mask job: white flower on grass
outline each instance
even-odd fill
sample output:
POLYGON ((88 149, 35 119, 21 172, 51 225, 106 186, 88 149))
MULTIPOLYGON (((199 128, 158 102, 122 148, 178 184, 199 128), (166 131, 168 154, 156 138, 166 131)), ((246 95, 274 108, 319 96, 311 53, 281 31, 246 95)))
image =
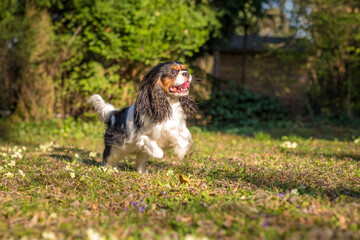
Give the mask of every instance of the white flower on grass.
MULTIPOLYGON (((74 157, 73 161, 74 159, 74 163, 78 162, 78 161, 82 162, 83 160, 79 154, 75 154, 74 157)), ((78 165, 79 164, 75 165, 78 166, 78 165)))
POLYGON ((20 160, 23 156, 18 152, 16 152, 10 156, 12 157, 10 158, 20 158, 20 160))
POLYGON ((57 214, 55 213, 51 213, 50 216, 52 218, 57 218, 57 214))
POLYGON ((67 164, 65 168, 65 170, 70 171, 72 171, 71 165, 69 164, 67 164))
POLYGON ((360 136, 358 139, 357 137, 354 141, 355 144, 358 144, 360 141, 360 136))
POLYGON ((57 238, 55 234, 56 233, 50 232, 44 232, 43 231, 42 236, 45 240, 56 240, 57 238))
POLYGON ((174 174, 173 170, 168 170, 166 174, 166 176, 169 176, 174 175, 174 174))
POLYGON ((16 163, 13 159, 11 162, 6 165, 8 165, 13 167, 17 164, 16 163))
POLYGON ((8 156, 7 153, 0 153, 0 157, 1 156, 6 158, 8 156))
POLYGON ((288 149, 292 148, 296 148, 297 147, 297 143, 295 142, 286 141, 280 144, 281 149, 282 148, 290 148, 288 149))
POLYGON ((21 152, 22 150, 17 147, 19 146, 14 146, 11 150, 14 152, 19 152, 17 151, 21 152))
POLYGON ((299 195, 299 193, 297 189, 293 189, 289 192, 294 195, 299 195))
POLYGON ((102 171, 105 172, 109 169, 108 168, 103 166, 101 166, 102 171))
POLYGON ((291 142, 290 141, 286 141, 282 143, 281 142, 280 147, 285 148, 291 148, 291 142))
POLYGON ((185 240, 208 240, 208 238, 206 237, 200 237, 202 238, 192 235, 186 235, 185 238, 185 240))
POLYGON ((0 166, 0 172, 3 172, 4 171, 4 167, 0 166))
POLYGON ((113 167, 113 171, 118 172, 119 172, 118 168, 117 167, 113 167))
POLYGON ((88 240, 103 240, 106 238, 99 233, 93 229, 92 228, 88 228, 90 229, 87 229, 86 233, 87 233, 88 240))
POLYGON ((71 178, 75 178, 75 173, 73 172, 71 172, 70 175, 71 178))
POLYGON ((11 178, 15 175, 13 173, 9 172, 5 174, 5 177, 11 178))
POLYGON ((19 170, 20 175, 23 177, 25 177, 26 176, 22 170, 19 170))
POLYGON ((89 155, 89 157, 95 158, 97 155, 97 153, 95 152, 90 152, 89 155))
POLYGON ((53 151, 53 148, 55 144, 53 143, 55 142, 47 142, 49 143, 45 143, 41 145, 39 145, 39 148, 42 152, 53 151))

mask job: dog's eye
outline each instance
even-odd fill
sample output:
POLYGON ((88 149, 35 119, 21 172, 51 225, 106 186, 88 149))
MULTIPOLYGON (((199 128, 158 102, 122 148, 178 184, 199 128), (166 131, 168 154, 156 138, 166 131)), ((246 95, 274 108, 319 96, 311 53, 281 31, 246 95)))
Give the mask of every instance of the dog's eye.
POLYGON ((171 74, 176 75, 177 74, 177 70, 172 69, 171 72, 171 74))

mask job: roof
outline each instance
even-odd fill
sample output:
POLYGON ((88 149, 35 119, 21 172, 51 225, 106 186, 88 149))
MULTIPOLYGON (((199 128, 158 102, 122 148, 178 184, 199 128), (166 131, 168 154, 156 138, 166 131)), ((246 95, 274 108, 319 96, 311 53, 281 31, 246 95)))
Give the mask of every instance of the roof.
MULTIPOLYGON (((288 47, 292 45, 293 39, 291 38, 273 37, 263 36, 249 35, 247 41, 247 48, 246 48, 248 52, 263 52, 268 50, 272 47, 281 48, 288 47)), ((234 35, 227 44, 223 46, 218 48, 219 51, 224 52, 234 52, 239 53, 243 52, 244 40, 244 36, 236 35, 234 35)))

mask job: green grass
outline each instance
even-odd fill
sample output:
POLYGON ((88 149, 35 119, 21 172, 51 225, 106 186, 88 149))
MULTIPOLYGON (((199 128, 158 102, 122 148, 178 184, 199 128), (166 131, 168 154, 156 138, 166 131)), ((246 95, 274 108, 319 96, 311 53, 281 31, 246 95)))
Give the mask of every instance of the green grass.
POLYGON ((152 160, 147 164, 148 174, 139 174, 135 171, 133 157, 126 159, 115 169, 102 167, 101 162, 103 124, 96 122, 54 121, 37 124, 22 124, 10 127, 1 127, 0 152, 5 153, 0 158, 0 239, 18 238, 31 239, 95 239, 96 235, 105 239, 216 239, 360 239, 360 145, 353 140, 359 136, 359 130, 338 128, 294 129, 252 133, 247 129, 247 135, 205 131, 196 127, 192 128, 195 147, 181 162, 169 150, 163 160, 152 160), (21 150, 14 149, 15 145, 27 148, 21 153, 22 159, 11 155, 21 150), (296 148, 285 148, 280 146, 286 141, 298 143, 296 148), (181 184, 177 174, 190 178, 190 184, 181 184), (23 170, 24 177, 18 170, 23 170))

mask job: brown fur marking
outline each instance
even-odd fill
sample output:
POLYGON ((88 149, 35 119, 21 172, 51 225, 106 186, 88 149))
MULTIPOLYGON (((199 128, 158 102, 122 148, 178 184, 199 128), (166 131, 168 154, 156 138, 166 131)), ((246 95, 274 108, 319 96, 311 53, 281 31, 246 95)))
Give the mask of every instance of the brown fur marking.
POLYGON ((166 92, 168 94, 172 93, 171 92, 170 93, 169 88, 175 85, 175 79, 177 78, 169 78, 169 76, 167 76, 163 78, 161 82, 162 82, 162 87, 165 93, 166 92))
POLYGON ((177 71, 179 71, 180 70, 178 65, 173 65, 171 68, 177 71))

